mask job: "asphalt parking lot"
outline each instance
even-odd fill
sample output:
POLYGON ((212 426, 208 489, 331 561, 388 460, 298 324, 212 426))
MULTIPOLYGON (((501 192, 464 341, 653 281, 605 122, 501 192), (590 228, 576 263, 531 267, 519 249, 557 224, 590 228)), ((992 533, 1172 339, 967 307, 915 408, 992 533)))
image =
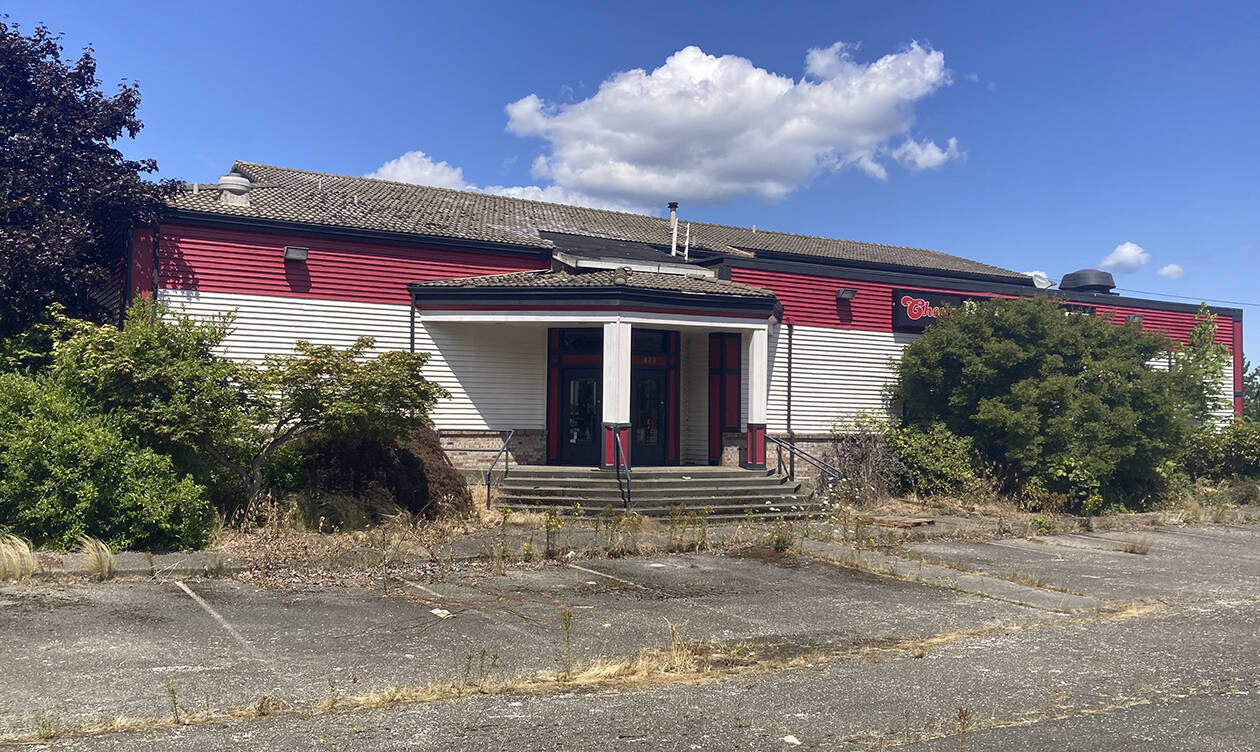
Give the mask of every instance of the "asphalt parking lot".
POLYGON ((1155 531, 912 546, 896 554, 905 561, 948 562, 960 578, 950 581, 846 561, 842 545, 782 559, 693 554, 554 564, 495 576, 481 569, 392 584, 390 591, 349 588, 270 589, 227 578, 0 587, 0 653, 9 656, 0 696, 0 738, 9 743, 70 749, 613 749, 900 749, 927 750, 1176 749, 1249 750, 1260 734, 1260 528, 1207 526, 1155 531), (739 670, 581 688, 551 685, 380 707, 314 710, 332 687, 343 696, 407 686, 475 684, 486 676, 532 676, 669 644, 672 626, 689 644, 737 645, 753 658, 739 670), (58 736, 42 741, 34 731, 72 729, 121 715, 134 720, 131 731, 58 736), (272 714, 220 713, 250 706, 267 696, 287 709, 272 714), (207 722, 171 724, 173 702, 190 718, 204 708, 207 722), (1137 536, 1145 553, 1127 553, 1137 536), (964 573, 985 575, 979 586, 964 573))

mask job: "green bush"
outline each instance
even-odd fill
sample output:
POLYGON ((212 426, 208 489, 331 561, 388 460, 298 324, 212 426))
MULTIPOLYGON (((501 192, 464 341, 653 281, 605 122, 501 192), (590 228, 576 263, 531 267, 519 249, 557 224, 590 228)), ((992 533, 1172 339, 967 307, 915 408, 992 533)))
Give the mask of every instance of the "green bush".
POLYGON ((974 489, 977 479, 972 463, 972 447, 969 439, 952 433, 943 423, 936 422, 925 426, 906 426, 891 430, 887 437, 888 446, 904 467, 901 480, 904 489, 923 496, 960 494, 974 489))
POLYGON ((51 383, 11 374, 0 375, 0 528, 30 539, 37 544, 67 549, 83 534, 103 539, 114 549, 139 548, 159 550, 205 546, 215 517, 201 486, 176 474, 169 459, 126 438, 108 418, 81 410, 51 383))
POLYGON ((981 461, 994 470, 1005 491, 1023 496, 1030 492, 1063 496, 1069 509, 1097 506, 1094 496, 1133 508, 1148 507, 1170 492, 1170 463, 1179 457, 1187 435, 1214 405, 1204 385, 1220 370, 1221 352, 1211 341, 1215 325, 1206 311, 1195 329, 1191 347, 1179 350, 1169 371, 1155 371, 1147 363, 1175 346, 1169 339, 1131 325, 1118 326, 1105 317, 1067 313, 1052 299, 1044 298, 979 302, 948 311, 902 352, 894 397, 902 403, 906 424, 926 427, 942 422, 953 434, 968 437, 981 461))
POLYGON ((1246 420, 1238 420, 1218 429, 1208 426, 1194 432, 1184 446, 1182 464, 1191 477, 1200 478, 1220 479, 1237 476, 1252 478, 1260 477, 1260 425, 1246 420))

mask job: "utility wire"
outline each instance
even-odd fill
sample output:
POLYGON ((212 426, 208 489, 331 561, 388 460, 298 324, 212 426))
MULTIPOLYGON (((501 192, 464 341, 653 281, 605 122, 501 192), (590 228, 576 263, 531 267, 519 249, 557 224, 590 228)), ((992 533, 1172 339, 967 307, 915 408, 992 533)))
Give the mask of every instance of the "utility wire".
POLYGON ((1260 302, 1250 302, 1218 299, 1206 298, 1191 296, 1178 295, 1166 293, 1139 290, 1127 288, 1114 288, 1121 291, 1146 295, 1154 295, 1166 297, 1177 298, 1187 300, 1243 306, 1254 307, 1260 307, 1260 302))

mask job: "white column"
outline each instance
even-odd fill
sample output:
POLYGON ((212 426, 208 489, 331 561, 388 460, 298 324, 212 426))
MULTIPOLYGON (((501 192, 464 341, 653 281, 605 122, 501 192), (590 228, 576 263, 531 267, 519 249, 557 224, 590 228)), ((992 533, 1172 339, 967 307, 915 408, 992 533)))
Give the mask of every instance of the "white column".
POLYGON ((748 408, 747 423, 764 426, 767 421, 768 383, 769 374, 768 357, 768 328, 762 327, 752 331, 748 340, 748 408))
POLYGON ((604 323, 603 356, 603 423, 608 424, 626 425, 630 419, 631 324, 622 322, 604 323))

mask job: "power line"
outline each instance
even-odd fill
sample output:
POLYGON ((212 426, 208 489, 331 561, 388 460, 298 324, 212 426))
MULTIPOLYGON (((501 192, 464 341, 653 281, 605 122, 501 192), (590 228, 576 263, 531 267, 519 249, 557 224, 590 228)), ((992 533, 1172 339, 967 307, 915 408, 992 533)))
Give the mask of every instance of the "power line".
POLYGON ((1127 288, 1114 288, 1126 292, 1147 295, 1153 295, 1193 301, 1207 302, 1250 307, 1260 307, 1260 303, 1219 299, 1205 298, 1200 297, 1179 295, 1150 291, 1146 291, 1127 288))

